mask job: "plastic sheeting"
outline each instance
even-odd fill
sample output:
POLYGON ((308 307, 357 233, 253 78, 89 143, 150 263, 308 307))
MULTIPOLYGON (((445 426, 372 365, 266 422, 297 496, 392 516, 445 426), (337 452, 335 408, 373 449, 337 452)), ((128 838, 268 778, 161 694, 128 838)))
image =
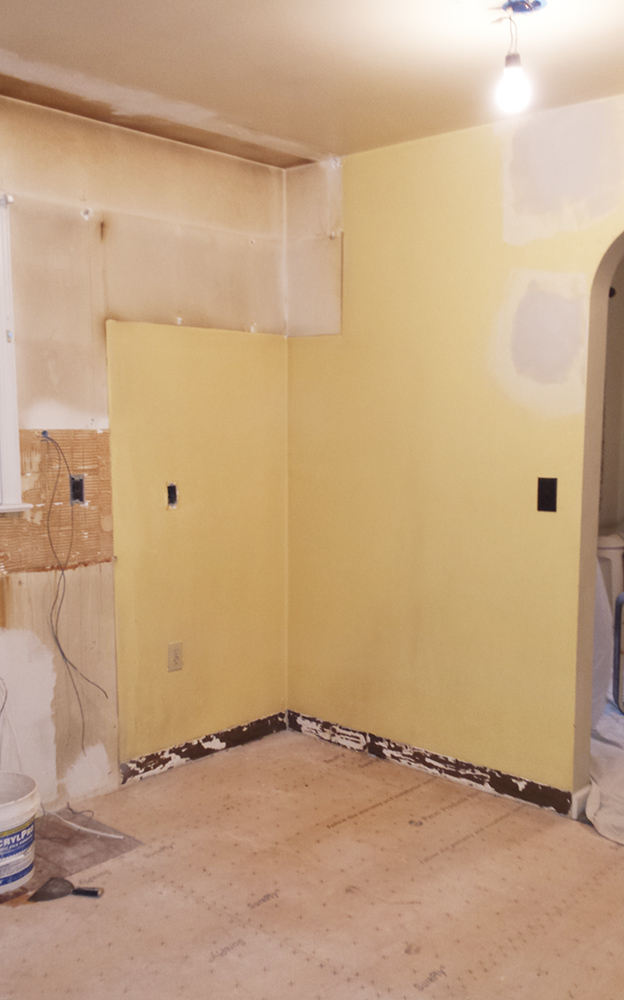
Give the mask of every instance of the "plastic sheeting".
POLYGON ((598 567, 597 576, 594 635, 594 663, 592 704, 591 764, 590 768, 591 788, 586 807, 586 816, 602 836, 624 845, 624 717, 615 705, 612 695, 613 637, 613 613, 602 574, 598 567))

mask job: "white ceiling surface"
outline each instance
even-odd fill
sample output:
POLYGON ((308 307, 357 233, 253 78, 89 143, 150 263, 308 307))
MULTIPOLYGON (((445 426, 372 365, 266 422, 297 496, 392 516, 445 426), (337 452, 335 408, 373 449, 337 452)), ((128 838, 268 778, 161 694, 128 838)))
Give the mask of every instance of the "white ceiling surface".
MULTIPOLYGON (((494 121, 499 117, 492 96, 509 44, 508 25, 491 23, 500 15, 489 0, 4 0, 0 25, 0 92, 37 101, 40 87, 46 104, 76 111, 89 114, 87 101, 109 110, 98 117, 131 125, 135 118, 146 132, 164 121, 189 126, 199 132, 238 136, 259 146, 306 158, 345 154, 494 121), (10 81, 37 86, 18 89, 10 81)), ((550 0, 544 10, 516 16, 521 57, 535 88, 534 108, 543 109, 624 92, 624 3, 620 0, 550 0)))

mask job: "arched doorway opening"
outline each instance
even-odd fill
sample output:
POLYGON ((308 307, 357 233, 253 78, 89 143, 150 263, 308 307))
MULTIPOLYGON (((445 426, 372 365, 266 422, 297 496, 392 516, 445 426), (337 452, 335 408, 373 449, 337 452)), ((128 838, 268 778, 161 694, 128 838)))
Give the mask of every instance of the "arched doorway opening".
MULTIPOLYGON (((603 460, 605 419, 605 374, 609 365, 609 374, 613 377, 614 356, 608 357, 608 342, 614 345, 613 327, 609 332, 610 292, 615 280, 621 285, 620 295, 624 301, 624 232, 609 247, 598 266, 591 290, 588 355, 580 558, 577 671, 576 723, 574 788, 578 790, 588 787, 590 767, 590 738, 592 707, 592 687, 594 660, 594 614, 596 603, 596 573, 599 530, 614 527, 605 523, 608 519, 617 516, 619 497, 615 481, 619 473, 617 464, 604 470, 604 476, 613 480, 601 503, 601 484, 603 460)), ((623 325, 621 349, 622 378, 619 387, 620 401, 609 399, 611 428, 607 440, 608 462, 614 462, 618 457, 618 435, 624 445, 624 332, 623 325), (620 431, 616 426, 619 418, 622 425, 620 431)), ((618 388, 616 379, 610 377, 608 385, 610 395, 618 388)), ((623 521, 624 517, 624 481, 622 487, 623 521)), ((582 811, 583 801, 578 801, 576 811, 582 811)))

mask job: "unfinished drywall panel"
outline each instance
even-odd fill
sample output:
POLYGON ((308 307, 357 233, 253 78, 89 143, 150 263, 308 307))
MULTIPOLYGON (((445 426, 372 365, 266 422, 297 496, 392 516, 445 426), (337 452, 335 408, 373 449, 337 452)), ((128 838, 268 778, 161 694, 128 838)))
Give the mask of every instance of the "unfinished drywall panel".
POLYGON ((7 684, 10 725, 2 729, 4 745, 19 752, 25 771, 37 780, 44 801, 53 805, 93 789, 111 790, 118 785, 118 761, 112 563, 78 567, 67 571, 64 601, 59 620, 59 636, 66 654, 83 676, 65 665, 54 642, 50 629, 50 614, 59 581, 58 573, 15 573, 5 577, 4 598, 4 629, 0 629, 0 674, 7 684), (76 775, 82 776, 79 793, 76 775))
POLYGON ((283 245, 281 241, 172 224, 158 220, 107 213, 103 221, 103 240, 105 259, 107 316, 111 319, 231 329, 245 328, 267 333, 284 333, 283 287, 283 245))
POLYGON ((0 97, 0 180, 4 189, 55 202, 105 206, 111 210, 184 223, 279 238, 283 230, 283 171, 278 169, 89 120, 72 115, 0 97))
POLYGON ((177 265, 179 313, 184 325, 221 329, 235 329, 274 334, 285 334, 284 294, 283 239, 268 239, 264 237, 220 234, 189 227, 180 232, 177 265))
POLYGON ((286 235, 288 240, 312 239, 338 232, 342 226, 342 161, 337 158, 331 158, 317 163, 290 169, 285 176, 286 210, 286 235))
MULTIPOLYGON (((612 193, 608 180, 580 228, 562 229, 561 203, 553 207, 557 232, 550 239, 551 210, 540 211, 542 240, 512 247, 503 219, 512 208, 497 129, 484 128, 348 157, 343 164, 345 249, 343 337, 289 339, 289 707, 293 710, 568 791, 588 781, 589 718, 587 685, 577 684, 579 597, 593 606, 594 561, 581 554, 586 328, 589 290, 601 257, 624 227, 624 198, 605 216, 612 193), (515 381, 532 387, 531 401, 512 392, 491 367, 491 337, 499 322, 502 299, 514 288, 515 274, 522 278, 506 321, 507 359, 515 381), (537 478, 558 479, 558 510, 546 513, 537 511, 537 478)), ((621 98, 605 112, 610 131, 600 149, 619 149, 621 98)), ((590 147, 597 130, 592 108, 581 138, 590 147)), ((586 119, 583 109, 570 118, 582 126, 586 119)), ((583 652, 584 678, 592 666, 583 652)))
POLYGON ((285 710, 286 455, 286 340, 247 333, 111 322, 107 323, 116 564, 115 581, 122 761, 285 710), (182 644, 172 669, 169 646, 182 644), (169 484, 175 484, 175 503, 171 503, 169 484))
POLYGON ((24 427, 106 428, 107 422, 104 317, 173 323, 178 322, 282 333, 285 325, 283 248, 284 238, 283 171, 85 120, 1 98, 0 103, 0 187, 15 197, 11 210, 20 425, 24 427))
POLYGON ((289 336, 306 336, 339 334, 341 329, 342 285, 342 164, 337 158, 292 169, 286 173, 285 182, 286 226, 286 283, 288 330, 289 336))
POLYGON ((107 212, 103 218, 102 240, 105 264, 105 286, 106 316, 118 319, 134 320, 145 317, 155 321, 174 323, 177 313, 177 253, 178 225, 160 220, 107 212))
POLYGON ((100 247, 99 228, 78 204, 64 205, 18 196, 11 207, 12 255, 15 324, 18 338, 19 419, 21 427, 40 428, 47 426, 88 429, 107 427, 104 319, 102 296, 102 256, 100 247))
POLYGON ((338 233, 333 236, 299 241, 289 244, 287 249, 288 261, 287 277, 288 297, 288 330, 290 336, 336 335, 341 331, 342 259, 342 234, 338 233))
POLYGON ((511 244, 523 245, 537 239, 546 239, 560 232, 583 229, 617 209, 624 191, 622 178, 624 174, 623 108, 614 100, 603 100, 558 109, 505 124, 500 130, 503 141, 505 198, 504 203, 505 238, 511 244))

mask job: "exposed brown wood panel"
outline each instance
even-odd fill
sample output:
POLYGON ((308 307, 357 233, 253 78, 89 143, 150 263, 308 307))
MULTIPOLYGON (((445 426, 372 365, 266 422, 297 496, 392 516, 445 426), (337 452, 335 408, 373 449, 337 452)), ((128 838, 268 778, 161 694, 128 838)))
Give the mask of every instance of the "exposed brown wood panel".
POLYGON ((85 504, 70 504, 68 471, 63 460, 54 444, 45 440, 40 431, 22 430, 20 436, 23 499, 34 506, 23 515, 0 515, 0 574, 50 569, 58 565, 48 535, 48 526, 59 561, 71 567, 109 561, 113 557, 110 451, 109 431, 61 430, 48 432, 64 452, 71 475, 84 475, 85 504))

